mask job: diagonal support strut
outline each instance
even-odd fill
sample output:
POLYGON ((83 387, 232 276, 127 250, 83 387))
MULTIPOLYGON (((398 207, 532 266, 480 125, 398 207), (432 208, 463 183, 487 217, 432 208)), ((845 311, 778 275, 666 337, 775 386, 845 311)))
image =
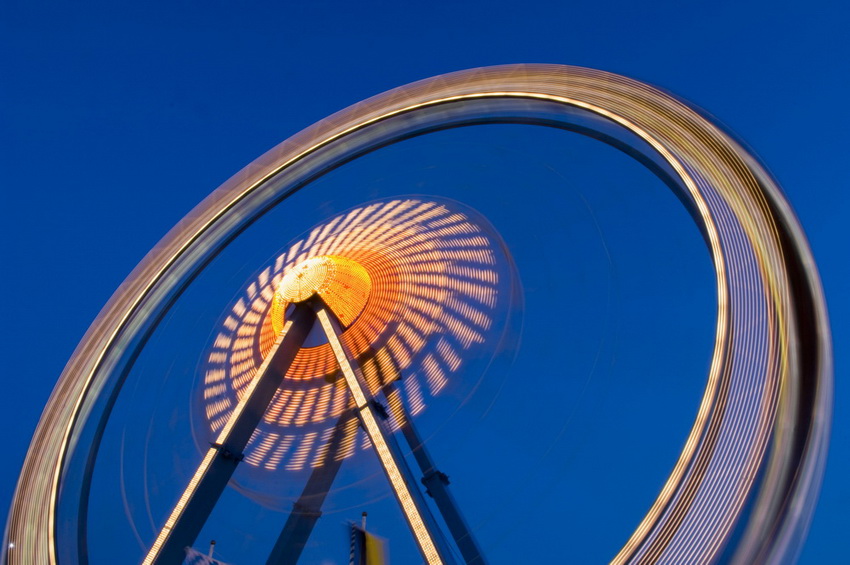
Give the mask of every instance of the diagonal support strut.
POLYGON ((246 445, 273 398, 288 369, 305 340, 315 321, 315 314, 307 304, 296 304, 283 329, 227 422, 208 451, 168 518, 144 560, 142 565, 180 565, 185 557, 185 549, 193 544, 239 463, 246 445))
POLYGON ((382 419, 376 416, 372 401, 372 396, 360 370, 352 361, 353 357, 346 349, 340 338, 342 329, 334 314, 320 298, 314 297, 311 302, 318 320, 328 339, 355 404, 355 409, 378 457, 426 563, 430 565, 448 564, 453 562, 449 547, 414 480, 401 451, 382 419))

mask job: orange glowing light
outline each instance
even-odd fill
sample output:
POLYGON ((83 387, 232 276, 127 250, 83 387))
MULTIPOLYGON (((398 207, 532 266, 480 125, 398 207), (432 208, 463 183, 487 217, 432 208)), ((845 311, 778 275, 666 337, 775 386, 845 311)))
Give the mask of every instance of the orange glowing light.
MULTIPOLYGON (((206 360, 201 402, 210 434, 216 432, 225 422, 282 328, 288 305, 319 295, 345 328, 341 339, 356 360, 372 395, 405 374, 398 386, 410 416, 420 413, 462 367, 465 351, 486 341, 497 304, 503 246, 484 219, 456 204, 415 199, 398 199, 367 204, 326 221, 292 244, 251 282, 224 318, 206 360)), ((300 349, 246 451, 244 462, 269 471, 279 468, 294 470, 320 465, 335 423, 352 402, 343 381, 337 378, 339 367, 328 342, 300 349)), ((336 458, 341 459, 368 445, 356 426, 347 426, 336 458)), ((391 419, 391 429, 397 429, 399 421, 391 419)))
POLYGON ((281 281, 274 294, 270 314, 271 322, 276 335, 284 329, 286 308, 292 303, 303 302, 315 295, 321 297, 345 327, 350 326, 365 307, 370 293, 371 280, 366 269, 358 263, 344 257, 336 256, 319 256, 304 261, 288 272, 281 281))

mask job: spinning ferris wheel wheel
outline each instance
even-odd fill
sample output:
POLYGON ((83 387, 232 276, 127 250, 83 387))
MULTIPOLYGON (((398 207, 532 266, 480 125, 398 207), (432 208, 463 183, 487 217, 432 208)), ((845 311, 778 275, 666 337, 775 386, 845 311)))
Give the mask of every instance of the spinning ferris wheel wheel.
POLYGON ((463 71, 415 83, 369 99, 317 123, 265 154, 213 193, 172 230, 123 283, 80 343, 53 393, 31 444, 10 513, 3 558, 8 563, 86 563, 90 555, 89 515, 101 493, 96 478, 105 452, 122 452, 119 493, 128 514, 145 563, 180 563, 226 497, 241 497, 288 514, 284 524, 254 526, 277 530, 267 550, 269 563, 294 563, 302 555, 334 487, 354 492, 363 483, 341 479, 348 461, 369 459, 389 486, 422 559, 427 563, 486 562, 488 558, 451 487, 445 470, 416 423, 460 381, 472 395, 482 366, 509 340, 505 322, 518 310, 519 281, 507 246, 488 219, 462 202, 422 195, 377 199, 365 197, 348 210, 331 213, 298 231, 280 224, 278 252, 262 260, 249 259, 251 276, 231 281, 214 326, 200 333, 206 341, 191 356, 192 372, 152 383, 134 373, 158 339, 185 354, 191 333, 168 317, 188 294, 212 297, 223 285, 205 285, 204 273, 216 268, 215 259, 239 245, 238 237, 283 202, 297 202, 301 189, 335 169, 383 147, 430 132, 479 124, 534 124, 578 132, 617 147, 643 163, 676 193, 697 223, 713 260, 718 305, 714 347, 706 387, 683 448, 662 489, 611 562, 710 562, 721 557, 737 563, 774 563, 796 555, 810 520, 823 471, 832 396, 830 332, 818 276, 802 231, 776 183, 740 145, 692 107, 648 85, 609 73, 563 66, 516 65, 463 71), (174 395, 174 406, 149 418, 169 424, 160 432, 148 426, 140 462, 161 457, 159 446, 178 445, 196 459, 165 461, 162 477, 124 463, 136 432, 120 421, 160 409, 135 395, 147 385, 151 398, 174 395), (152 492, 135 503, 125 493, 135 479, 152 492), (179 466, 187 480, 177 486, 169 472, 179 466), (157 338, 169 322, 177 339, 157 338))

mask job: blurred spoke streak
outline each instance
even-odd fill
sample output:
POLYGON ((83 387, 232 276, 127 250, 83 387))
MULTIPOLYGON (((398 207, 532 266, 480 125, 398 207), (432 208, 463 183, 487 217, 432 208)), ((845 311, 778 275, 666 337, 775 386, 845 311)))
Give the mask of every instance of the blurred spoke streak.
MULTIPOLYGON (((415 198, 370 202, 321 223, 293 243, 249 283, 223 319, 207 359, 202 386, 192 411, 200 414, 198 427, 211 433, 195 438, 199 447, 208 443, 226 422, 267 355, 270 343, 287 322, 292 305, 314 300, 327 342, 301 348, 245 451, 246 469, 235 483, 241 492, 265 505, 284 510, 284 500, 276 500, 276 483, 307 467, 314 470, 273 551, 275 560, 286 554, 287 563, 304 546, 340 464, 365 445, 374 446, 426 562, 451 562, 451 555, 391 434, 400 427, 408 440, 412 431, 409 415, 421 413, 427 405, 462 368, 465 355, 491 352, 505 324, 493 324, 494 317, 504 318, 511 294, 502 288, 513 282, 503 244, 483 219, 456 203, 415 198), (385 395, 393 417, 376 417, 372 405, 379 393, 385 395), (363 429, 351 425, 345 414, 357 413, 363 429)), ((444 485, 431 485, 441 511, 464 554, 481 555, 444 485)), ((428 481, 434 478, 433 463, 421 464, 424 448, 419 440, 410 444, 428 481)))

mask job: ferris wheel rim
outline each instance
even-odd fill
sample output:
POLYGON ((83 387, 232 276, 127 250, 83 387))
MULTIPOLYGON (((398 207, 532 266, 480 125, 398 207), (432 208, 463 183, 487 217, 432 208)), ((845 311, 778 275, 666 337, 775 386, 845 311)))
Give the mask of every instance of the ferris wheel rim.
MULTIPOLYGON (((798 466, 804 478, 789 491, 799 511, 790 516, 786 506, 777 510, 775 496, 761 494, 759 509, 772 509, 776 540, 772 547, 756 544, 752 531, 743 538, 744 551, 763 556, 795 551, 793 545, 809 522, 822 471, 830 418, 831 380, 831 347, 823 295, 811 255, 801 229, 780 190, 759 164, 727 135, 687 105, 643 83, 599 71, 552 65, 510 65, 459 72, 429 79, 374 97, 319 122, 260 157, 206 199, 157 245, 116 292, 73 354, 46 408, 24 466, 24 472, 47 462, 51 473, 28 483, 23 474, 15 495, 6 532, 5 560, 15 562, 7 547, 28 514, 20 508, 31 493, 47 511, 47 520, 39 515, 35 534, 30 531, 31 550, 40 555, 46 545, 49 562, 56 562, 56 512, 66 459, 81 410, 94 401, 91 396, 110 392, 91 388, 104 358, 175 263, 188 255, 216 223, 224 221, 243 201, 275 180, 279 175, 340 142, 374 127, 377 131, 394 119, 407 119, 425 111, 454 104, 470 104, 509 100, 559 104, 595 114, 639 136, 665 158, 657 166, 670 168, 683 179, 688 178, 686 163, 667 149, 653 134, 614 112, 570 94, 571 89, 598 95, 611 88, 631 89, 645 102, 668 105, 697 126, 697 133, 723 142, 722 151, 737 164, 743 162, 763 193, 763 201, 792 257, 784 257, 794 269, 796 292, 808 296, 811 319, 801 321, 793 303, 783 304, 787 321, 799 334, 803 325, 818 332, 812 344, 797 336, 786 344, 788 357, 805 357, 815 368, 809 371, 808 409, 811 420, 806 428, 808 443, 803 449, 772 444, 769 460, 759 460, 776 476, 787 474, 791 466, 798 466), (57 411, 69 389, 74 399, 72 407, 57 411), (80 358, 96 352, 94 363, 80 358), (62 434, 57 444, 57 425, 62 434)), ((649 540, 648 533, 614 560, 626 561, 649 540)), ((718 291, 722 303, 727 297, 722 290, 726 271, 718 269, 718 291)), ((704 228, 712 240, 711 216, 706 214, 704 228)), ((718 321, 718 344, 728 337, 718 321)), ((800 385, 792 374, 784 385, 793 388, 800 385)), ((672 494, 659 507, 659 515, 674 498, 672 494)), ((714 252, 715 265, 724 261, 723 253, 714 252)), ((805 403, 797 389, 797 403, 787 399, 791 404, 805 403)), ((486 115, 468 123, 486 123, 486 115)), ((695 193, 701 179, 691 179, 695 193)), ((15 556, 27 549, 18 543, 15 556)), ((594 137, 604 137, 609 134, 596 131, 594 137)), ((373 151, 381 142, 373 139, 373 151)), ((799 433, 791 440, 800 443, 799 433)))

